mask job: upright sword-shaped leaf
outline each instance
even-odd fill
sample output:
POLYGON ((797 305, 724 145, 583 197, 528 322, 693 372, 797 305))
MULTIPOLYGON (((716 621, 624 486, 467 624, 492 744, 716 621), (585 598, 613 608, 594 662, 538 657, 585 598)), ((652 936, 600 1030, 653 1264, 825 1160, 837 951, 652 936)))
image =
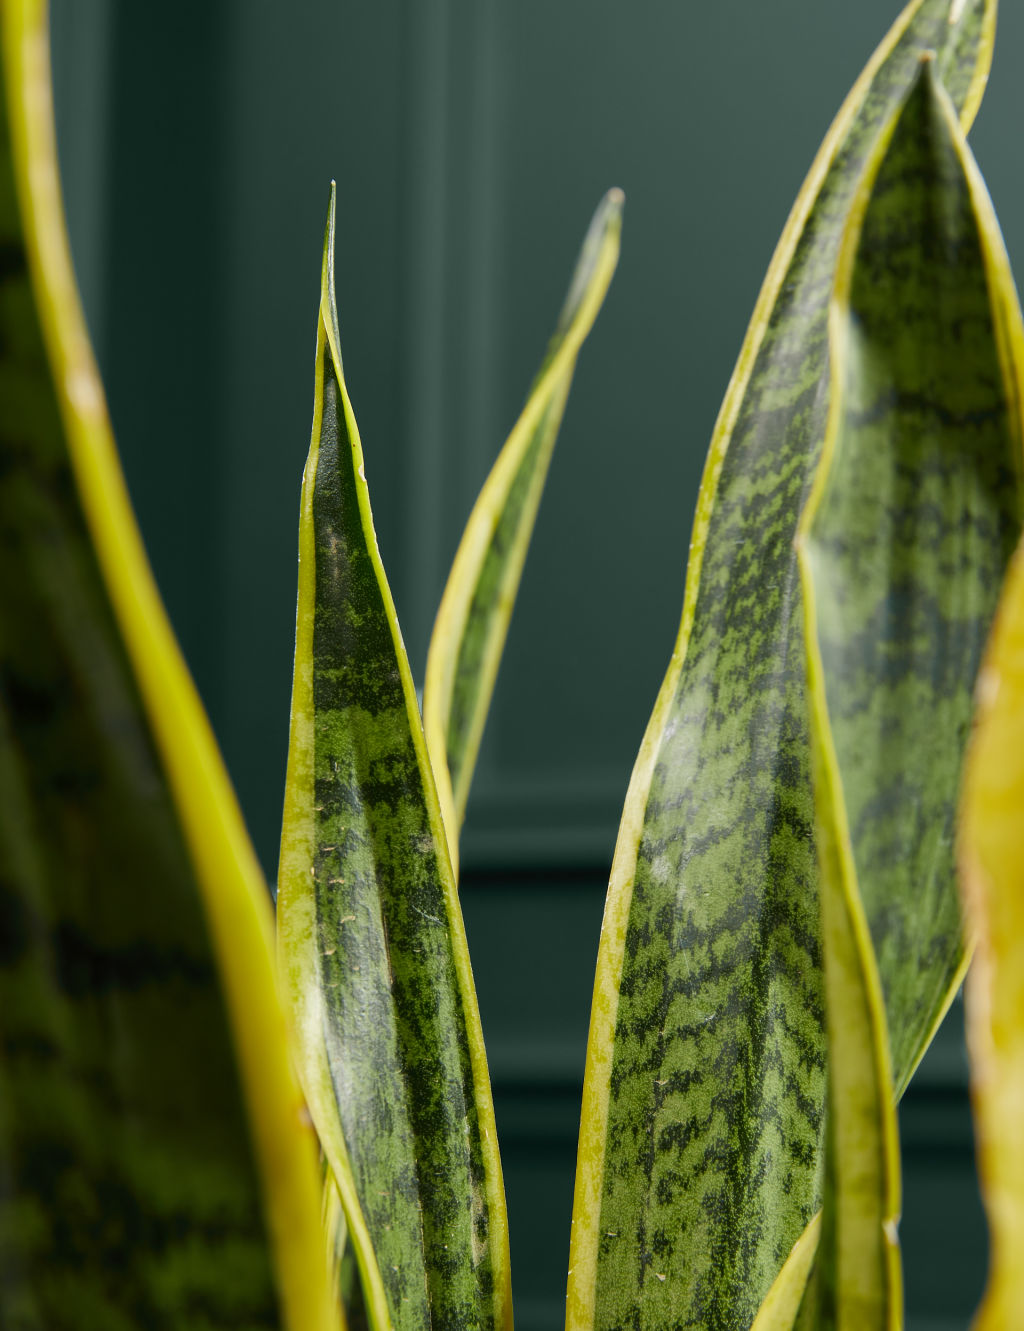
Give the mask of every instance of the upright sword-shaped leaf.
POLYGON ((361 445, 343 377, 333 278, 335 193, 332 187, 323 261, 312 439, 301 492, 299 584, 291 732, 278 899, 279 956, 297 1040, 299 1068, 317 1131, 338 1188, 359 1266, 369 1319, 375 1328, 505 1328, 510 1322, 507 1227, 489 1084, 462 919, 409 667, 373 531, 361 445))
POLYGON ((37 0, 6 0, 0 8, 3 62, 0 98, 0 906, 0 1325, 25 1331, 181 1327, 330 1331, 335 1325, 319 1236, 315 1149, 286 1051, 283 1015, 276 995, 269 900, 223 767, 156 592, 128 501, 76 292, 61 210, 51 105, 45 6, 37 0))
POLYGON ((949 101, 928 60, 868 166, 841 250, 830 319, 832 383, 829 423, 818 475, 800 526, 799 544, 808 652, 829 1039, 829 1167, 817 1326, 896 1327, 902 1314, 894 1229, 899 1210, 898 1156, 886 1008, 892 1013, 894 1058, 905 1070, 963 976, 963 950, 953 861, 954 821, 977 669, 1002 576, 1020 530, 1024 455, 1020 414, 1024 337, 1014 288, 995 217, 949 101))
POLYGON ((529 542, 580 349, 597 316, 618 261, 623 195, 615 188, 606 194, 590 225, 558 324, 525 406, 490 473, 471 513, 451 570, 431 638, 424 689, 424 726, 445 818, 452 860, 457 872, 459 836, 479 746, 529 542))
POLYGON ((820 1205, 825 1084, 825 1019, 801 598, 792 538, 819 458, 828 409, 827 313, 839 247, 864 165, 915 76, 921 51, 932 49, 966 123, 977 108, 990 57, 994 4, 923 0, 908 6, 854 88, 829 132, 783 234, 716 426, 697 509, 679 638, 633 773, 615 854, 598 962, 581 1127, 568 1298, 568 1327, 695 1325, 713 1329, 749 1327, 791 1250, 820 1205))

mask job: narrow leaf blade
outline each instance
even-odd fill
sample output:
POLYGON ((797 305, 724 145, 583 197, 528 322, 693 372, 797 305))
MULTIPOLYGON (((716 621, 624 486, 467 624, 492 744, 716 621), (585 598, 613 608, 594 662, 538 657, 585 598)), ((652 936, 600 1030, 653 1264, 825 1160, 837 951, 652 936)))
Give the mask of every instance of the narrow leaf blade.
POLYGON ((908 1076, 962 978, 964 954, 952 856, 954 811, 979 659, 998 586, 1020 525, 1022 442, 1019 409, 1022 358, 1019 310, 994 216, 952 108, 927 59, 906 101, 882 138, 855 201, 840 258, 830 322, 832 392, 829 425, 816 482, 801 522, 799 549, 804 590, 824 933, 830 1092, 824 1232, 816 1293, 818 1325, 898 1325, 901 1317, 896 1221, 899 1211, 899 1173, 892 1061, 908 1076))
POLYGON ((335 1326, 319 1240, 314 1145, 290 1066, 274 979, 267 895, 221 762, 153 584, 124 487, 76 292, 61 212, 50 97, 45 6, 14 0, 2 8, 3 87, 0 99, 0 345, 3 577, 0 581, 0 879, 5 921, 0 959, 0 1324, 30 1329, 191 1325, 329 1330, 335 1326))
POLYGON ((825 1020, 801 604, 792 537, 819 457, 828 404, 827 311, 836 258, 861 173, 884 125, 907 93, 922 50, 933 49, 966 119, 974 111, 987 70, 994 5, 925 2, 908 6, 840 111, 794 209, 766 281, 712 440, 696 516, 682 621, 677 645, 634 769, 613 866, 595 986, 576 1189, 568 1323, 574 1329, 615 1326, 638 1308, 641 1328, 691 1319, 708 1328, 750 1326, 790 1251, 820 1206, 825 1082, 825 1020))
POLYGON ((313 434, 304 480, 300 526, 300 570, 291 735, 278 902, 279 953, 297 1038, 300 1071, 317 1129, 342 1200, 373 1327, 506 1327, 510 1318, 506 1221, 489 1084, 462 920, 409 667, 374 536, 359 437, 342 373, 333 280, 334 193, 332 189, 323 263, 313 434))
POLYGON ((882 990, 863 905, 859 895, 842 804, 840 779, 825 710, 820 657, 812 644, 808 686, 813 690, 814 761, 829 1079, 829 1092, 822 1233, 816 1256, 816 1278, 809 1291, 814 1312, 811 1324, 822 1331, 836 1328, 898 1331, 902 1317, 902 1290, 896 1229, 900 1208, 898 1133, 882 990))
POLYGON ((971 717, 973 686, 1004 571, 1020 530, 1022 453, 1018 400, 1020 371, 1002 327, 1007 309, 1019 329, 1020 317, 995 219, 948 100, 934 82, 929 63, 899 119, 854 236, 833 310, 834 409, 819 485, 806 512, 804 550, 814 597, 831 736, 836 750, 855 864, 884 988, 894 1065, 902 1071, 900 1092, 962 976, 964 954, 953 858, 955 800, 971 717))
POLYGON ((790 1331, 796 1324, 815 1259, 820 1235, 821 1217, 820 1211, 797 1240, 763 1302, 751 1327, 751 1331, 790 1331))
POLYGON ((960 835, 961 882, 968 927, 977 945, 966 988, 966 1013, 979 1177, 989 1225, 989 1274, 983 1301, 973 1325, 976 1331, 1003 1331, 1017 1322, 1024 1299, 1024 1271, 1019 1257, 1024 1247, 1024 1140, 1021 1133, 1021 1106, 1024 1101, 1024 853, 1020 829, 1024 823, 1024 543, 1011 564, 979 683, 977 724, 965 773, 960 835))
POLYGON ((621 191, 611 189, 600 204, 588 229, 566 301, 543 363, 522 412, 491 471, 470 516, 453 563, 431 639, 424 688, 424 726, 436 776, 453 861, 457 861, 458 840, 479 747, 531 535, 581 345, 595 321, 618 261, 623 200, 621 191))

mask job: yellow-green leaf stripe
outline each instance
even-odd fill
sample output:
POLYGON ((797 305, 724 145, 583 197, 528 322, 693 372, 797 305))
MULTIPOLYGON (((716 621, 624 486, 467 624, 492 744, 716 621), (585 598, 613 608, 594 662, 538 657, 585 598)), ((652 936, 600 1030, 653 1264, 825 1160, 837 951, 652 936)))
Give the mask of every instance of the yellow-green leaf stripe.
POLYGON ((976 943, 974 963, 967 979, 966 1002, 974 1120, 980 1182, 988 1218, 990 1252, 988 1280, 982 1305, 973 1324, 975 1331, 1007 1331, 1018 1324, 1024 1300, 1024 1140, 1021 1129, 1024 1100, 1024 839, 1020 833, 1024 824, 1024 544, 1017 551, 1005 585, 979 683, 977 725, 965 773, 960 836, 961 879, 968 927, 976 943))
POLYGON ((315 1145, 291 1069, 275 982, 268 897, 214 741, 164 614, 131 512, 76 291, 62 215, 54 139, 45 5, 38 0, 6 0, 2 7, 3 105, 0 128, 0 435, 3 576, 0 580, 0 881, 4 918, 0 969, 0 1323, 32 1330, 193 1325, 327 1331, 335 1325, 320 1240, 315 1145))

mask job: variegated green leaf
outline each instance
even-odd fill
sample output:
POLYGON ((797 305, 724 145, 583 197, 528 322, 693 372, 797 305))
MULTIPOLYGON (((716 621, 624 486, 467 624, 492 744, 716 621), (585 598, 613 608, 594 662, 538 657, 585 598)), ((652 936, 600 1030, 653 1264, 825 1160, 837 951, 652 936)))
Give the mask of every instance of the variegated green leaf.
POLYGON ((1024 1302, 1024 1137, 1021 1131, 1021 1107, 1024 1102, 1024 839, 1020 833, 1024 823, 1024 546, 1022 542, 1007 578, 979 683, 977 728, 971 746, 965 773, 960 843, 963 894, 968 926, 976 940, 976 955, 966 985, 966 1011, 979 1176, 989 1224, 990 1259, 987 1288, 973 1331, 1007 1331, 1018 1324, 1024 1302))
POLYGON ((1015 292, 991 206, 965 143, 930 76, 922 78, 902 115, 866 206, 863 228, 833 310, 834 412, 819 489, 807 511, 804 550, 815 603, 829 722, 840 770, 855 865, 885 988, 894 1064, 906 1079, 958 980, 963 954, 952 850, 959 775, 970 724, 974 681, 1002 577, 1019 529, 1021 508, 1020 376, 1006 324, 1021 325, 1015 292))
POLYGON ((580 348, 597 315, 617 264, 623 199, 620 190, 610 190, 591 222, 558 324, 524 408, 487 479, 469 519, 446 586, 430 644, 424 690, 424 725, 445 818, 453 864, 457 867, 458 840, 483 729, 535 519, 580 348))
POLYGON ((342 1200, 371 1324, 376 1328, 504 1328, 510 1321, 507 1232, 489 1084, 462 920, 409 667, 375 540, 359 437, 343 377, 333 280, 334 196, 333 186, 323 259, 312 440, 304 478, 300 522, 300 570, 291 735, 278 899, 279 955, 293 1018, 300 1072, 318 1133, 342 1200))
POLYGON ((817 480, 801 524, 800 551, 807 629, 824 925, 829 1046, 830 1163, 821 1264, 833 1277, 821 1282, 818 1325, 888 1327, 899 1319, 898 1281, 892 1273, 892 1233, 898 1210, 898 1162, 883 991, 895 1064, 907 1072, 962 977, 963 948, 953 858, 955 808, 980 656, 1003 574, 1020 528, 1022 334, 1019 309, 996 222, 956 118, 929 59, 867 171, 841 253, 830 324, 833 381, 829 425, 817 480), (838 990, 832 976, 852 974, 859 951, 861 984, 838 990), (837 901, 850 919, 844 934, 837 901))
POLYGON ((0 1325, 19 1331, 148 1331, 159 1326, 329 1331, 335 1325, 319 1238, 315 1149, 285 1048, 283 1017, 275 989, 269 900, 218 754, 156 593, 124 488, 73 278, 61 211, 50 98, 45 6, 37 0, 6 0, 0 8, 3 52, 0 127, 0 907, 0 1325))
POLYGON ((923 50, 931 49, 967 123, 978 105, 990 54, 995 5, 978 0, 922 0, 907 7, 848 98, 817 157, 776 253, 716 427, 697 510, 680 635, 633 774, 615 855, 595 985, 576 1188, 568 1315, 570 1328, 691 1325, 715 1329, 748 1327, 821 1201, 825 1081, 825 1017, 801 600, 792 538, 820 453, 828 409, 827 314, 837 256, 859 180, 882 129, 907 94, 923 50))

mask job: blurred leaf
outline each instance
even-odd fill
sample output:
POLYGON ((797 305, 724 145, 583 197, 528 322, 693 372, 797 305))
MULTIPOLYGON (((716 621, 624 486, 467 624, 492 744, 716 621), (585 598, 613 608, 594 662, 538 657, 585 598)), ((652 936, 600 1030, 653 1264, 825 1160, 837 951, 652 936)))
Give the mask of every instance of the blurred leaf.
POLYGON ((4 89, 0 104, 0 537, 0 906, 0 1325, 24 1331, 137 1331, 188 1326, 329 1331, 334 1325, 319 1237, 315 1149, 288 1058, 275 986, 268 898, 218 753, 160 604, 128 503, 76 292, 61 211, 53 132, 45 7, 37 0, 8 0, 1 9, 4 89))
POLYGON ((373 1327, 470 1326, 504 1328, 510 1321, 507 1232, 489 1083, 461 914, 406 654, 374 536, 359 437, 342 372, 333 278, 335 194, 332 188, 323 262, 312 440, 304 477, 300 522, 300 565, 292 719, 278 902, 279 952, 297 1039, 299 1068, 318 1133, 341 1198, 373 1327))
POLYGON ((523 410, 490 473, 472 511, 450 572, 430 642, 424 692, 424 725, 445 819, 452 861, 457 873, 458 841, 480 743, 528 547, 579 352, 603 302, 618 260, 623 195, 613 188, 599 205, 584 241, 570 289, 545 358, 523 410))
POLYGON ((801 598, 792 538, 820 455, 828 408, 827 312, 839 248, 859 179, 883 128, 908 92, 923 50, 932 49, 966 123, 977 109, 990 58, 994 4, 926 0, 908 6, 845 102, 809 174, 771 266, 714 433, 697 510, 679 638, 632 776, 612 871, 595 986, 576 1189, 567 1324, 575 1331, 627 1321, 642 1329, 691 1322, 710 1329, 748 1327, 821 1201, 825 1082, 825 1017, 801 598))
POLYGON ((976 943, 974 962, 967 979, 966 1010, 974 1121, 981 1188, 989 1223, 989 1274, 984 1299, 974 1324, 975 1331, 1003 1331, 1017 1325, 1024 1302, 1024 1137, 1020 1131, 1024 1101, 1024 838, 1021 833, 1024 826, 1024 544, 1018 550, 1007 579, 979 683, 978 722, 965 773, 960 840, 961 877, 968 927, 976 943))

